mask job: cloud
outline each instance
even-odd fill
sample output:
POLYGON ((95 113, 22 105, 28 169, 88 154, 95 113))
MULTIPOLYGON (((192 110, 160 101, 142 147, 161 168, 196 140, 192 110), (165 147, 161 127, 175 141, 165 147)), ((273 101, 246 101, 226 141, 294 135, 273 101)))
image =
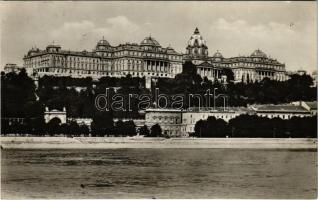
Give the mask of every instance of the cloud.
POLYGON ((235 37, 240 40, 244 41, 255 40, 261 40, 263 41, 270 38, 271 39, 266 41, 280 42, 282 38, 289 37, 297 37, 295 32, 289 25, 285 24, 281 24, 274 22, 270 22, 267 24, 259 24, 253 25, 248 23, 247 21, 243 20, 228 21, 222 18, 220 18, 210 27, 210 31, 223 37, 235 37))
POLYGON ((82 32, 95 28, 95 24, 93 22, 86 20, 79 22, 65 22, 61 27, 57 29, 52 31, 52 36, 57 37, 58 37, 64 34, 69 34, 82 32))
POLYGON ((60 38, 65 40, 66 39, 75 40, 83 36, 83 34, 95 29, 95 25, 93 22, 86 20, 79 22, 65 22, 62 26, 57 29, 53 30, 51 33, 52 38, 60 39, 60 38))
POLYGON ((135 23, 124 16, 115 16, 117 17, 113 17, 106 19, 106 23, 104 25, 93 30, 91 31, 96 35, 100 37, 101 36, 105 36, 105 37, 110 43, 114 45, 125 42, 130 42, 138 40, 138 38, 143 37, 145 30, 143 30, 144 28, 135 23))
POLYGON ((141 37, 145 34, 141 27, 124 16, 117 16, 108 18, 101 24, 96 24, 91 21, 85 20, 78 22, 66 22, 61 26, 55 30, 51 32, 51 36, 61 43, 69 48, 74 49, 85 49, 89 47, 93 48, 94 45, 103 37, 111 43, 109 44, 115 45, 119 43, 127 42, 131 42, 141 37))
POLYGON ((223 55, 226 57, 236 56, 240 54, 249 55, 254 50, 258 48, 262 49, 266 53, 284 63, 287 63, 287 70, 295 70, 301 68, 313 69, 317 66, 304 66, 303 63, 309 63, 305 60, 314 60, 316 59, 315 55, 317 52, 316 48, 311 44, 316 41, 315 31, 303 28, 304 27, 308 27, 303 24, 291 23, 280 23, 271 21, 266 23, 253 24, 243 20, 227 20, 223 18, 219 18, 210 25, 207 41, 212 45, 209 50, 212 55, 216 49, 224 49, 223 55))
POLYGON ((109 18, 106 20, 108 24, 110 24, 112 29, 119 30, 125 30, 130 32, 134 32, 139 30, 140 27, 136 24, 130 21, 124 16, 116 16, 118 17, 109 18))

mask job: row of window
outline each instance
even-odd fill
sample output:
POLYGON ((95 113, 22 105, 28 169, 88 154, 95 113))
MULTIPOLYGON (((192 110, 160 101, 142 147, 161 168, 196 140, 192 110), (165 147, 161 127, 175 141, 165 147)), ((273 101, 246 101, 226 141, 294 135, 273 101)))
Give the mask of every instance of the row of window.
MULTIPOLYGON (((139 64, 137 65, 131 65, 129 64, 125 66, 126 65, 117 65, 119 64, 115 65, 115 70, 118 71, 128 70, 135 71, 143 71, 145 70, 150 71, 169 72, 171 68, 167 67, 162 67, 164 66, 158 67, 152 66, 148 66, 145 68, 143 68, 143 66, 139 64)), ((83 64, 73 63, 68 67, 66 67, 62 65, 55 64, 54 66, 60 68, 80 69, 83 70, 99 70, 103 71, 107 70, 110 71, 114 69, 109 65, 99 65, 83 64)), ((42 68, 48 67, 48 65, 39 65, 41 66, 36 66, 42 68)))
MULTIPOLYGON (((202 119, 206 119, 208 117, 213 116, 218 119, 231 119, 237 116, 237 114, 217 114, 215 115, 203 115, 198 118, 202 119)), ((190 120, 189 118, 190 122, 188 122, 193 124, 196 123, 199 119, 192 118, 192 115, 190 115, 190 120)), ((183 120, 183 123, 187 123, 187 119, 185 117, 183 120)))
MULTIPOLYGON (((123 56, 127 55, 134 56, 143 56, 159 58, 169 59, 182 60, 182 56, 170 55, 154 53, 137 52, 135 51, 119 51, 114 53, 114 56, 123 56)), ((99 55, 111 57, 111 53, 102 52, 98 52, 99 55)))
POLYGON ((304 117, 303 115, 299 114, 257 114, 261 117, 265 117, 272 118, 278 117, 282 119, 290 119, 295 116, 296 117, 304 117))
POLYGON ((250 63, 233 63, 228 65, 231 67, 239 67, 237 66, 246 67, 259 67, 267 69, 270 69, 275 68, 279 70, 283 70, 284 68, 284 67, 276 65, 265 65, 250 63))
POLYGON ((81 74, 86 75, 90 74, 95 75, 126 75, 130 74, 134 76, 153 76, 164 77, 168 77, 169 74, 165 73, 153 73, 147 72, 149 73, 143 72, 117 72, 119 73, 113 72, 94 71, 86 70, 75 70, 63 69, 45 68, 44 68, 37 69, 37 72, 49 72, 53 73, 72 74, 81 74))

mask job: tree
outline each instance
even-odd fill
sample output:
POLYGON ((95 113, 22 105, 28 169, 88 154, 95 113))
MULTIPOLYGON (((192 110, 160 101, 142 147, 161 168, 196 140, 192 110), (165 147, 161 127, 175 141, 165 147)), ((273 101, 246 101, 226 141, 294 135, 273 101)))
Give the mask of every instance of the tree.
POLYGON ((222 74, 225 75, 226 75, 227 82, 229 83, 234 81, 234 74, 232 70, 233 69, 227 68, 223 68, 222 70, 222 74))
POLYGON ((92 130, 92 136, 97 136, 104 137, 102 136, 113 134, 113 128, 114 128, 113 124, 114 124, 111 112, 101 112, 97 111, 94 116, 93 119, 91 126, 92 130))
POLYGON ((194 129, 195 133, 194 131, 194 136, 198 137, 202 137, 202 132, 205 131, 206 127, 206 121, 204 120, 200 120, 196 122, 194 129))
POLYGON ((46 125, 43 117, 39 117, 37 118, 33 118, 28 120, 28 125, 30 129, 30 133, 31 133, 38 136, 43 136, 45 132, 45 129, 46 125))
POLYGON ((162 130, 159 124, 156 124, 151 127, 151 132, 150 136, 153 137, 158 137, 162 136, 162 130))
POLYGON ((128 136, 132 136, 136 135, 136 126, 133 121, 129 120, 131 121, 128 121, 124 123, 126 134, 128 136))
POLYGON ((58 118, 54 118, 50 120, 46 125, 46 132, 51 136, 61 133, 58 131, 60 131, 59 128, 60 128, 61 120, 58 118))
POLYGON ((197 74, 197 70, 196 66, 191 62, 193 61, 186 61, 183 65, 182 75, 183 74, 193 75, 197 74))
POLYGON ((136 127, 133 121, 130 120, 130 121, 123 122, 122 120, 118 120, 115 124, 115 135, 118 136, 132 136, 136 135, 136 127))
POLYGON ((76 121, 71 121, 69 127, 70 136, 80 136, 80 128, 76 121))
POLYGON ((61 133, 65 136, 70 136, 70 128, 68 123, 64 123, 60 125, 60 133, 61 133))
POLYGON ((126 128, 124 122, 121 120, 117 120, 119 121, 115 122, 115 128, 114 126, 115 130, 115 136, 122 136, 126 134, 126 130, 125 130, 126 128))
POLYGON ((85 137, 89 136, 90 131, 87 125, 85 124, 81 125, 80 124, 79 130, 80 128, 80 133, 84 135, 85 137))
POLYGON ((11 72, 6 74, 2 74, 1 79, 1 117, 22 117, 20 118, 27 117, 38 117, 38 107, 42 105, 36 104, 35 85, 33 81, 27 74, 25 69, 21 69, 19 73, 11 72))
POLYGON ((139 134, 142 135, 146 136, 146 137, 150 136, 150 132, 147 126, 148 125, 145 125, 139 128, 139 134))
POLYGON ((10 129, 9 120, 4 120, 6 119, 1 118, 1 135, 5 135, 10 133, 10 129))

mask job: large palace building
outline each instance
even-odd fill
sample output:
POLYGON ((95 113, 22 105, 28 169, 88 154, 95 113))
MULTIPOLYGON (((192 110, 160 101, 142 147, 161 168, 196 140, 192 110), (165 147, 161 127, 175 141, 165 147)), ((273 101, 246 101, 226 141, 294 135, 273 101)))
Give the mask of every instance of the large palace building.
POLYGON ((90 51, 74 51, 64 50, 58 45, 48 45, 44 51, 37 48, 32 48, 24 57, 24 67, 30 75, 36 76, 51 75, 55 76, 90 77, 97 79, 103 76, 123 77, 129 74, 134 77, 144 77, 148 80, 161 77, 172 78, 177 74, 182 72, 182 65, 185 61, 190 60, 197 66, 197 71, 202 77, 206 77, 212 81, 224 78, 223 69, 228 68, 232 69, 234 76, 236 82, 241 82, 261 80, 265 77, 276 80, 282 81, 286 79, 286 75, 285 65, 274 59, 269 58, 261 50, 257 50, 247 57, 243 56, 228 58, 224 58, 221 53, 217 51, 212 57, 208 57, 208 48, 205 41, 200 34, 198 29, 196 28, 188 43, 186 50, 186 54, 177 53, 171 46, 164 48, 152 37, 147 37, 139 44, 131 43, 121 44, 117 46, 113 46, 104 38, 98 42, 94 50, 90 51))
POLYGON ((182 54, 178 53, 171 47, 163 48, 153 37, 147 37, 139 44, 132 43, 121 44, 117 46, 111 46, 107 40, 103 39, 98 42, 95 49, 91 52, 85 51, 80 52, 63 50, 59 45, 48 45, 44 51, 33 47, 24 58, 24 66, 29 74, 36 75, 40 77, 44 75, 83 77, 91 76, 94 80, 104 76, 121 77, 129 74, 134 77, 158 78, 159 77, 173 78, 177 74, 182 72, 182 54))
POLYGON ((234 81, 236 82, 259 81, 266 77, 267 77, 273 80, 283 81, 287 79, 286 73, 285 64, 280 63, 275 59, 269 58, 265 53, 260 50, 256 50, 249 56, 240 56, 228 58, 224 58, 222 54, 218 50, 210 58, 208 55, 208 48, 206 42, 200 34, 198 29, 196 28, 193 34, 188 42, 188 46, 186 48, 186 53, 183 57, 183 60, 191 60, 197 67, 197 73, 201 75, 201 77, 206 77, 211 80, 219 79, 222 78, 222 69, 229 68, 233 71, 234 75, 234 81))

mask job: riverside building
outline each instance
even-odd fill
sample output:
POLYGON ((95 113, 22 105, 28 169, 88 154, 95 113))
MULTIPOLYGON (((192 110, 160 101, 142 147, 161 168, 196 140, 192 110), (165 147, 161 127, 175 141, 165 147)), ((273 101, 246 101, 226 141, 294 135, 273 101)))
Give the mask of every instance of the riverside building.
POLYGON ((307 108, 301 105, 299 105, 291 103, 292 104, 281 104, 275 105, 271 104, 257 105, 250 106, 250 109, 254 110, 257 116, 261 117, 265 117, 271 119, 273 118, 290 119, 293 117, 308 117, 316 115, 316 113, 312 112, 311 112, 310 108, 307 108))
POLYGON ((163 47, 151 36, 147 37, 138 44, 132 43, 119 44, 118 46, 113 46, 104 38, 97 43, 95 48, 91 51, 76 51, 64 50, 58 45, 49 45, 43 50, 36 48, 31 48, 24 57, 24 67, 30 75, 40 77, 45 75, 60 76, 83 77, 91 77, 94 79, 98 79, 103 76, 120 77, 125 76, 129 74, 133 77, 146 77, 146 87, 149 88, 151 83, 151 79, 160 77, 173 78, 177 74, 182 72, 182 63, 188 60, 192 61, 196 65, 198 74, 211 80, 225 80, 226 76, 222 73, 225 68, 233 70, 235 82, 259 81, 266 77, 275 80, 282 81, 286 80, 286 75, 285 64, 280 63, 275 59, 269 58, 265 53, 260 50, 256 50, 249 56, 239 56, 230 58, 226 58, 218 51, 211 56, 208 53, 208 47, 197 27, 188 41, 185 54, 176 52, 172 47, 163 47))
POLYGON ((145 124, 149 127, 155 124, 159 124, 161 126, 163 133, 172 137, 188 137, 190 134, 195 132, 194 129, 196 123, 200 120, 205 120, 209 117, 214 117, 217 119, 221 119, 227 122, 243 114, 254 115, 261 117, 272 118, 279 118, 285 120, 291 119, 293 117, 306 117, 313 116, 317 115, 317 112, 312 112, 308 109, 299 105, 287 104, 282 104, 278 105, 255 105, 248 107, 230 107, 225 109, 221 107, 218 107, 214 109, 210 108, 190 108, 186 110, 166 109, 150 109, 146 110, 145 119, 145 124))

